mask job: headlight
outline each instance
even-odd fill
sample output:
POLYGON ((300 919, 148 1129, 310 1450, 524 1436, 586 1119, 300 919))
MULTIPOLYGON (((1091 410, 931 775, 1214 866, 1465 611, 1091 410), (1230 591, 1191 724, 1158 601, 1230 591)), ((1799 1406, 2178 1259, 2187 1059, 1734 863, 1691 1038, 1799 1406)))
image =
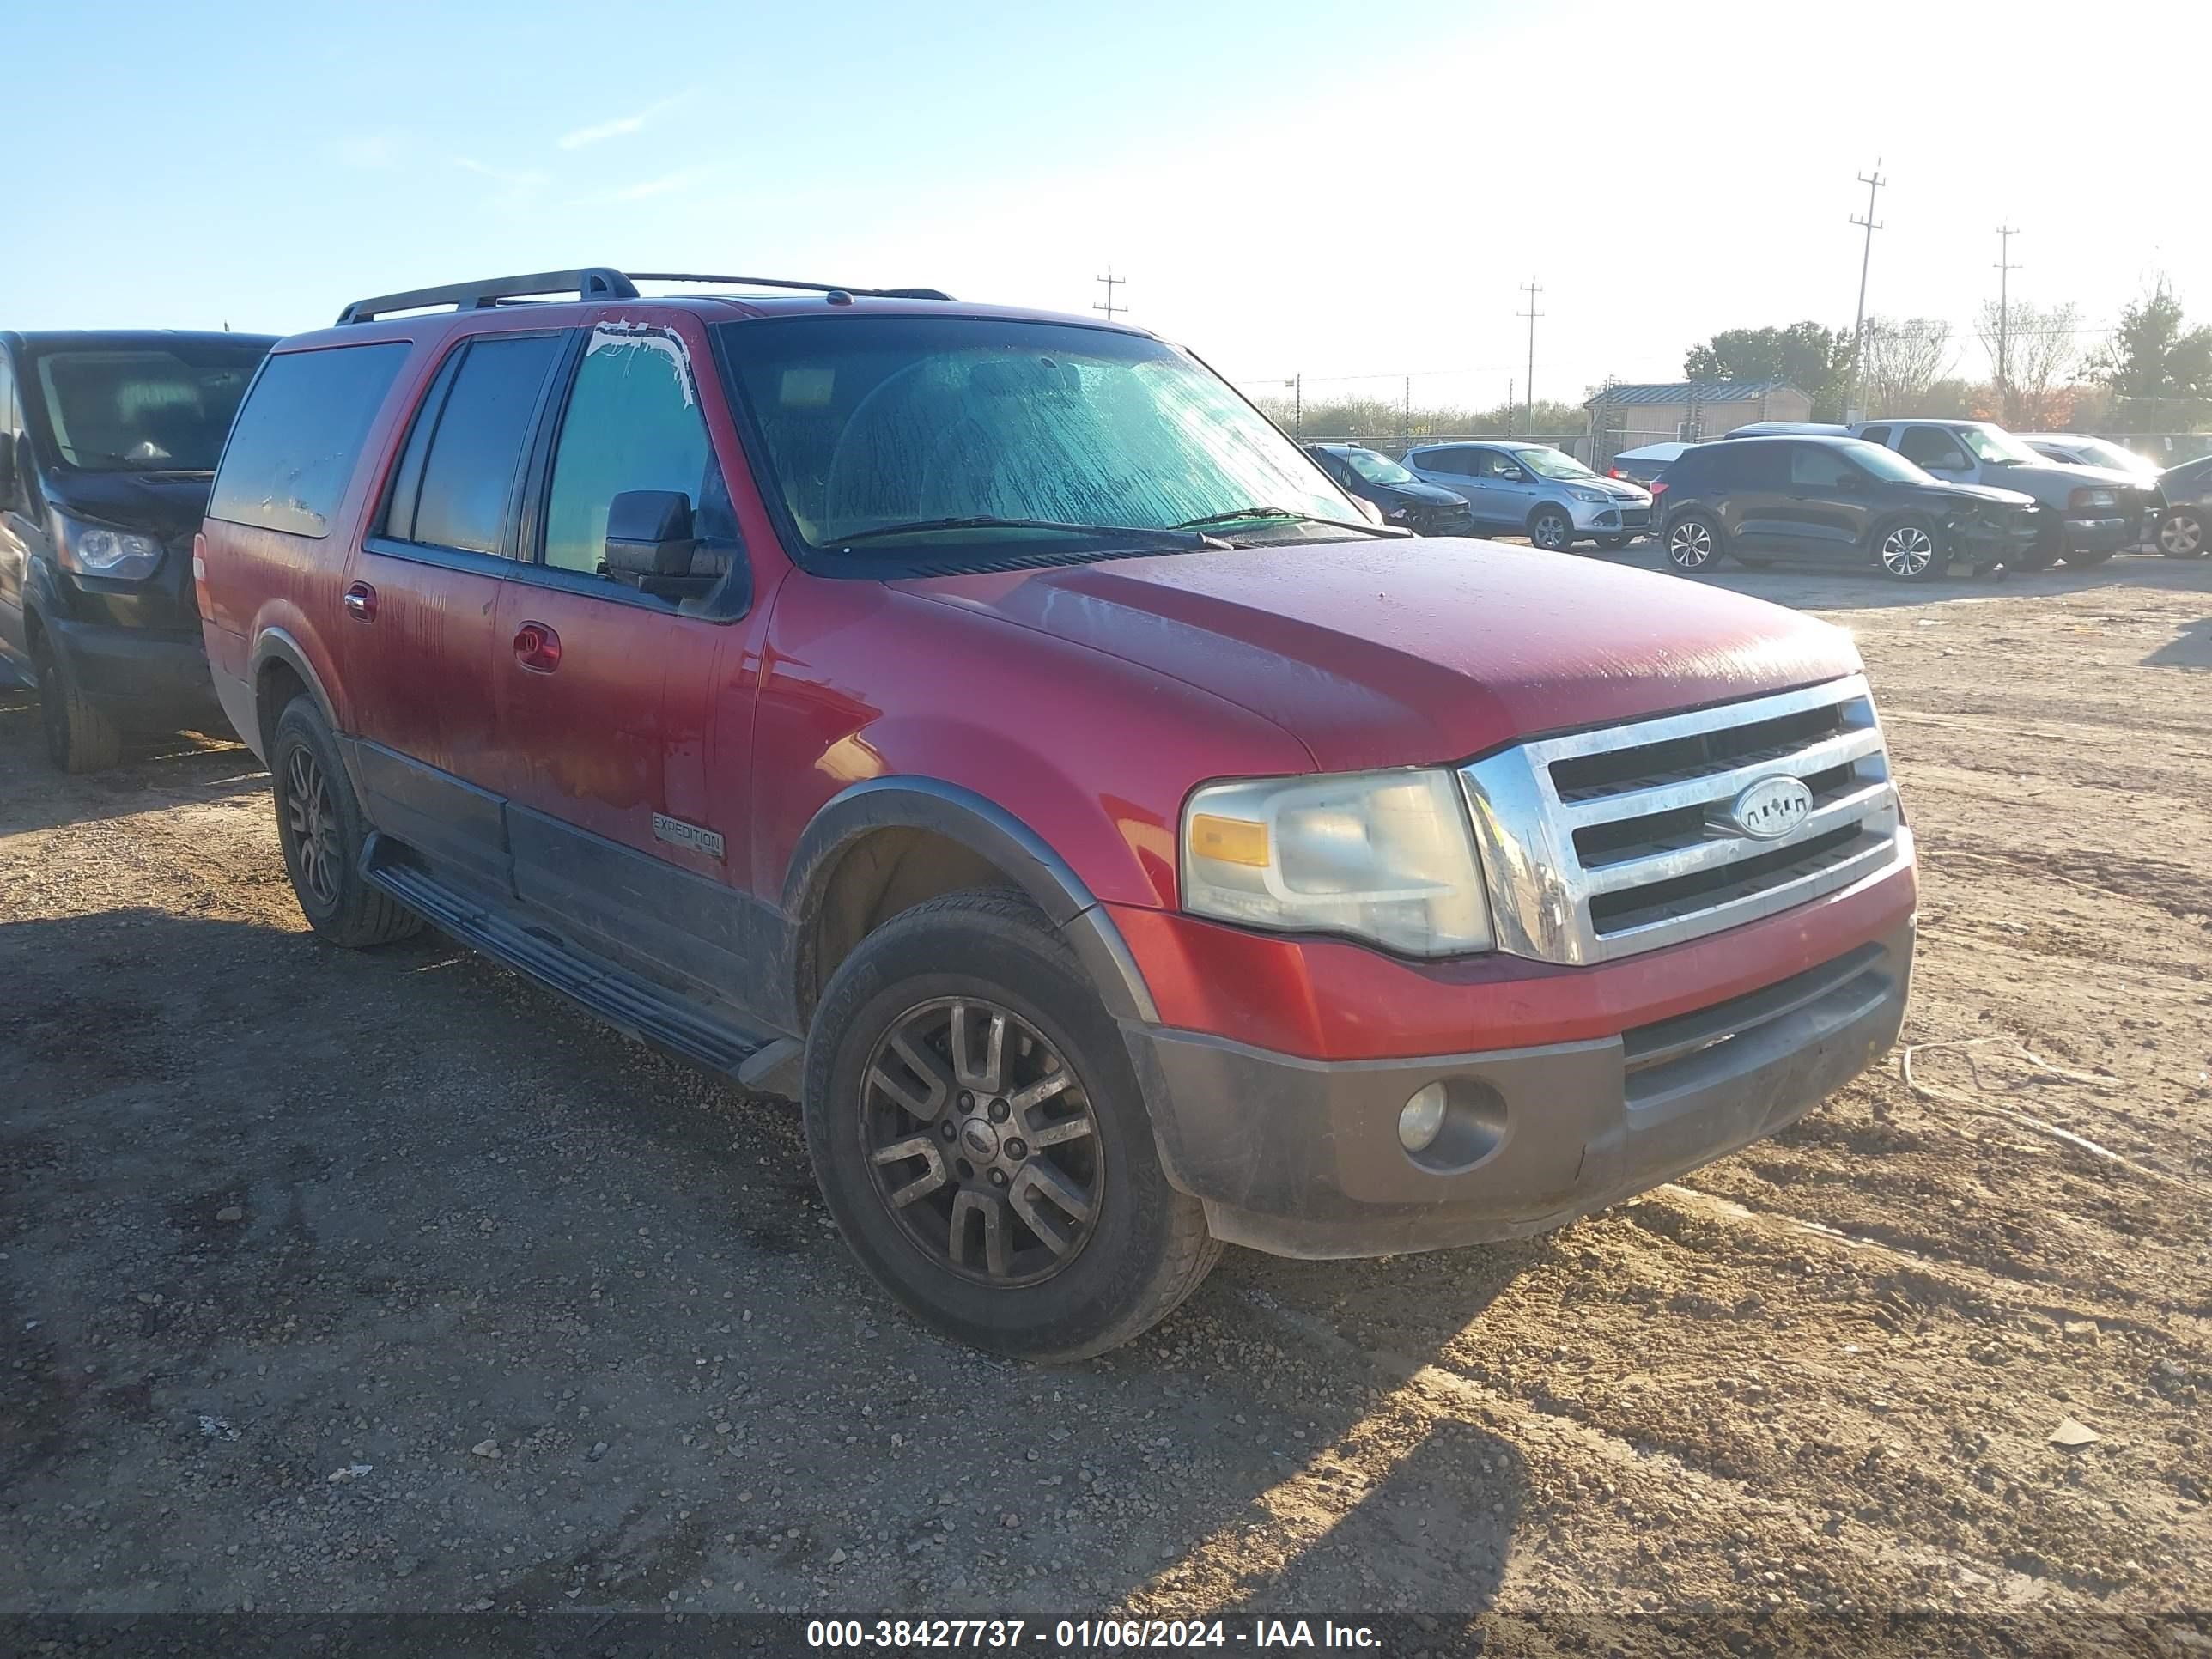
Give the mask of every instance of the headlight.
POLYGON ((2075 490, 2070 498, 2070 504, 2076 507, 2111 507, 2118 505, 2117 492, 2109 489, 2084 488, 2075 490))
POLYGON ((55 511, 56 547, 61 564, 76 574, 106 579, 134 580, 149 577, 160 565, 163 551, 159 541, 143 534, 82 521, 55 511))
POLYGON ((1575 499, 1586 502, 1595 503, 1606 502, 1612 499, 1607 493, 1600 490, 1578 486, 1569 488, 1566 493, 1575 499))
POLYGON ((1387 509, 1387 517, 1389 521, 1394 523, 1405 521, 1412 516, 1413 510, 1409 505, 1399 504, 1387 509))
POLYGON ((1397 770, 1367 774, 1243 781, 1206 786, 1194 793, 1184 811, 1182 838, 1182 902, 1191 913, 1269 930, 1346 933, 1411 956, 1441 957, 1486 950, 1492 945, 1490 919, 1468 814, 1455 777, 1446 770, 1397 770))

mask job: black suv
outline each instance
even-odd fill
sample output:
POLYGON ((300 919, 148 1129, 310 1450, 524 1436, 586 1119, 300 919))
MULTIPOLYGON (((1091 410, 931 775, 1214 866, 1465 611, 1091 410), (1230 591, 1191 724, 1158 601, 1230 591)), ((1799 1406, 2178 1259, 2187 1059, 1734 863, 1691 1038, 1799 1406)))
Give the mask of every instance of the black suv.
POLYGON ((205 658, 191 574, 192 546, 232 418, 274 337, 155 331, 0 333, 0 685, 15 678, 37 686, 50 758, 65 771, 87 771, 113 763, 121 731, 169 732, 222 720, 205 658))
POLYGON ((1425 535, 1468 534, 1473 528, 1467 497, 1419 479, 1404 466, 1374 450, 1350 444, 1316 444, 1305 446, 1307 452, 1340 487, 1356 498, 1374 504, 1387 523, 1407 527, 1425 535))
POLYGON ((1719 441, 1691 447, 1672 464, 1653 486, 1655 515, 1664 524, 1663 544, 1673 567, 1688 574, 1710 569, 1723 552, 1748 566, 1765 566, 1778 559, 1872 561, 1887 575, 1905 581, 1939 576, 1954 562, 1970 563, 1978 574, 2024 556, 2038 540, 2041 510, 2032 497, 2014 491, 1939 481, 1902 456, 1871 443, 1844 437, 1800 436, 1719 441))

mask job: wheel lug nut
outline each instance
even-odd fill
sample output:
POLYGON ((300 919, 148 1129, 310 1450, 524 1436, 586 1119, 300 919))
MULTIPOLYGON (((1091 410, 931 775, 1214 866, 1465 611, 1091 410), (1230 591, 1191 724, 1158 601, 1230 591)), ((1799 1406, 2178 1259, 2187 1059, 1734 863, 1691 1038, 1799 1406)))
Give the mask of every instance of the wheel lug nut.
POLYGON ((1027 1156, 1028 1149, 1025 1142, 1019 1139, 1013 1139, 1007 1143, 1005 1149, 1009 1157, 1018 1160, 1027 1156))
POLYGON ((993 1185, 1003 1187, 1007 1184, 1008 1177, 1004 1170, 994 1169, 990 1172, 989 1178, 993 1185))
POLYGON ((954 1140, 957 1135, 957 1130, 951 1123, 948 1122, 942 1126, 940 1133, 943 1138, 949 1142, 954 1140))
POLYGON ((958 1107, 963 1112, 974 1109, 975 1101, 972 1093, 962 1092, 958 1097, 958 1107))
POLYGON ((1001 1098, 993 1100, 989 1106, 989 1115, 993 1121, 1001 1122, 1006 1121, 1010 1114, 1010 1109, 1006 1101, 1001 1098))

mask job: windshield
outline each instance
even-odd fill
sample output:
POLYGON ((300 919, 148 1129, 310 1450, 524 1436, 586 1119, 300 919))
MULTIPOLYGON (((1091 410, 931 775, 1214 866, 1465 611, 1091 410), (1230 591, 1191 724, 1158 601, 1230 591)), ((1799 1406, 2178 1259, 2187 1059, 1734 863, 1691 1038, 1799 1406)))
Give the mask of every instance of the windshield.
POLYGON ((1253 526, 1249 532, 1271 538, 1306 534, 1303 517, 1363 523, 1359 512, 1297 447, 1211 373, 1176 349, 1144 337, 1075 325, 997 319, 846 316, 726 323, 717 331, 741 398, 760 433, 764 468, 800 537, 818 551, 866 536, 871 553, 909 544, 939 556, 965 546, 1009 550, 1121 546, 1109 532, 1118 526, 1158 531, 1255 507, 1283 509, 1292 517, 1253 526))
POLYGON ((1508 451, 1516 460, 1540 477, 1554 479, 1594 478, 1595 475, 1589 468, 1558 450, 1542 447, 1528 447, 1508 451))
POLYGON ((235 343, 129 345, 46 352, 36 358, 36 377, 46 425, 59 459, 70 466, 102 471, 213 471, 243 393, 267 349, 264 342, 235 343))
POLYGON ((1835 447, 1847 453, 1853 461, 1880 479, 1895 482, 1931 483, 1938 482, 1918 465, 1896 453, 1873 442, 1853 440, 1840 442, 1835 447))
POLYGON ((1983 425, 1971 425, 1953 429, 1978 460, 1990 464, 2043 465, 2045 459, 1999 428, 1983 425))
POLYGON ((1361 478, 1371 483, 1391 485, 1412 483, 1419 482, 1413 474, 1403 466, 1376 453, 1361 448, 1354 448, 1343 452, 1343 457, 1361 478))
POLYGON ((2069 446, 2083 457, 2083 463, 2146 476, 2156 473, 2160 470, 2154 461, 2108 441, 2091 438, 2069 446))

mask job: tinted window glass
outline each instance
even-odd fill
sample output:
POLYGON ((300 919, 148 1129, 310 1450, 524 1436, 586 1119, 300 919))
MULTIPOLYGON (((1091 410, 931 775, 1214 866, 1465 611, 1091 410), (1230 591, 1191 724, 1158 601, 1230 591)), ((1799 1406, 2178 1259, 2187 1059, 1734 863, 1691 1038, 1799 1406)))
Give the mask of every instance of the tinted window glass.
POLYGON ((1724 489, 1766 489, 1781 487, 1786 479, 1789 466, 1784 453, 1785 446, 1756 441, 1729 443, 1720 451, 1720 461, 1715 483, 1724 489))
POLYGON ((667 335, 596 331, 578 371, 559 440, 547 510, 544 562, 556 568, 595 573, 602 563, 610 505, 617 494, 635 489, 682 492, 694 505, 696 533, 702 541, 734 541, 735 526, 684 352, 667 335))
POLYGON ((1835 489, 1849 480, 1863 480, 1863 476, 1844 455, 1821 446, 1802 444, 1791 446, 1790 466, 1792 484, 1812 489, 1835 489))
POLYGON ((1441 449, 1425 452, 1412 458, 1412 464, 1427 471, 1462 476, 1471 471, 1471 465, 1468 459, 1469 452, 1457 449, 1441 449))
MULTIPOLYGON (((473 340, 454 374, 424 458, 412 541, 489 555, 501 552, 501 534, 524 446, 541 391, 563 343, 558 336, 491 337, 473 340)), ((427 408, 417 422, 431 417, 427 408)))
POLYGON ((99 471, 212 471, 240 401, 267 347, 262 340, 157 345, 114 344, 92 349, 40 352, 35 359, 35 391, 54 452, 64 465, 99 471))
POLYGON ((1860 435, 1867 441, 1881 445, 1887 445, 1890 429, 1886 424, 1866 428, 1860 435))
POLYGON ((209 514, 211 518, 314 538, 325 536, 351 477, 362 441, 410 348, 402 341, 278 355, 269 359, 240 410, 212 488, 209 514))
POLYGON ((1512 480, 1517 480, 1522 474, 1522 464, 1515 457, 1500 451, 1483 450, 1475 453, 1477 465, 1472 469, 1478 477, 1512 480))
POLYGON ((1970 465, 1964 450, 1946 429, 1933 427, 1912 427, 1906 429, 1897 448, 1904 456, 1923 467, 1941 466, 1963 470, 1970 465))

